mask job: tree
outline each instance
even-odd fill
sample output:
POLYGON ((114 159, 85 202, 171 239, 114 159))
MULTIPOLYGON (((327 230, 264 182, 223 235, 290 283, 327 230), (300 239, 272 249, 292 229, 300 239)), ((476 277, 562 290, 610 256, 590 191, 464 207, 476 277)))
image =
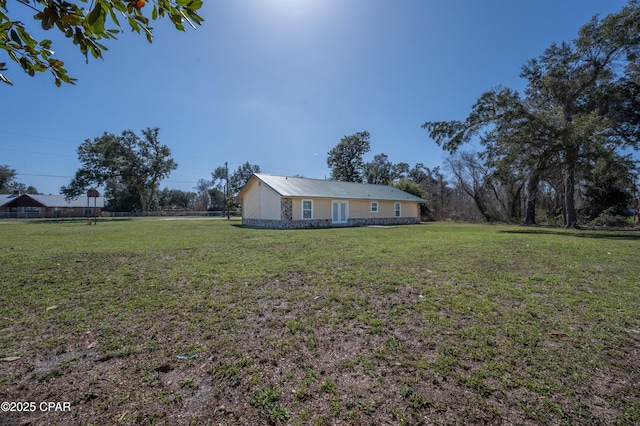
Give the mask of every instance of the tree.
POLYGON ((260 173, 260 167, 257 165, 253 165, 248 162, 246 162, 237 168, 229 177, 229 182, 228 182, 230 194, 228 194, 234 198, 246 184, 254 173, 260 173))
MULTIPOLYGON (((27 23, 11 19, 6 0, 0 0, 0 49, 6 51, 10 59, 19 64, 25 72, 32 76, 37 72, 49 71, 53 74, 56 86, 60 86, 63 82, 73 84, 76 80, 68 76, 63 61, 55 57, 53 42, 48 39, 37 40, 32 35, 32 27, 38 20, 43 30, 57 30, 64 34, 71 42, 79 47, 80 51, 85 57, 102 58, 102 52, 108 50, 101 40, 116 39, 116 35, 125 31, 118 18, 125 20, 133 32, 144 33, 150 44, 153 38, 153 28, 149 25, 151 20, 169 18, 177 30, 184 31, 185 20, 191 27, 202 24, 203 19, 196 13, 203 5, 203 0, 151 0, 153 7, 144 8, 148 0, 98 0, 87 3, 87 1, 45 0, 20 0, 11 6, 30 8, 34 11, 33 21, 27 23)), ((0 80, 8 84, 13 84, 6 76, 0 73, 0 80)), ((0 71, 7 71, 6 62, 0 62, 0 71)))
POLYGON ((370 150, 370 134, 366 131, 362 131, 342 138, 339 144, 338 144, 328 152, 327 164, 331 171, 331 176, 334 180, 350 182, 363 182, 364 178, 364 168, 363 155, 370 150))
POLYGON ((13 191, 12 187, 14 183, 15 178, 17 174, 16 170, 11 168, 7 165, 0 165, 0 193, 8 193, 13 191))
POLYGON ((121 137, 106 132, 100 137, 93 140, 87 140, 78 147, 78 157, 82 165, 69 186, 61 188, 61 192, 68 198, 74 198, 85 192, 87 188, 93 185, 99 186, 114 180, 125 187, 134 189, 138 196, 143 214, 148 212, 161 180, 169 175, 177 166, 168 147, 160 144, 158 137, 159 128, 148 128, 142 131, 142 138, 130 130, 123 131, 121 137))
POLYGON ((510 196, 510 200, 506 202, 498 197, 496 185, 490 186, 505 211, 513 218, 517 211, 516 203, 526 182, 528 182, 527 217, 525 223, 535 224, 535 204, 541 172, 546 168, 549 146, 555 134, 548 129, 550 118, 527 105, 526 99, 522 99, 519 93, 507 88, 492 90, 483 94, 472 107, 471 112, 464 121, 428 122, 423 125, 439 145, 452 154, 464 143, 468 142, 477 135, 485 149, 478 161, 483 160, 485 168, 493 170, 494 178, 490 183, 500 184, 510 196), (518 183, 512 181, 515 177, 518 183))
POLYGON ((217 189, 223 192, 225 192, 228 179, 228 170, 225 162, 225 166, 218 166, 212 173, 212 185, 217 189))
POLYGON ((234 198, 246 184, 254 173, 260 173, 260 167, 257 165, 253 165, 246 161, 233 172, 229 174, 226 164, 223 166, 218 166, 212 173, 212 184, 214 188, 234 198))
POLYGON ((12 191, 19 191, 20 193, 27 194, 37 194, 39 193, 35 186, 29 185, 28 187, 26 184, 19 182, 15 182, 12 186, 12 191))
POLYGON ((367 183, 372 184, 389 185, 395 178, 394 164, 388 160, 388 156, 383 153, 374 156, 373 162, 368 162, 363 165, 363 174, 367 183))
POLYGON ((224 192, 219 189, 215 187, 209 190, 209 196, 211 200, 210 209, 217 211, 221 211, 225 210, 227 203, 227 199, 225 196, 224 192))
POLYGON ((229 175, 227 165, 223 166, 218 166, 212 173, 212 182, 213 188, 209 193, 214 203, 214 207, 221 208, 227 212, 227 218, 231 208, 235 206, 235 199, 237 195, 254 173, 260 173, 260 167, 257 165, 253 165, 246 161, 244 164, 238 167, 236 171, 229 175))
POLYGON ((597 16, 580 29, 578 38, 571 43, 553 44, 539 58, 531 60, 523 67, 521 75, 528 82, 524 97, 508 89, 491 91, 482 95, 465 121, 427 122, 423 125, 439 145, 452 152, 479 133, 481 142, 487 149, 485 156, 491 168, 507 164, 517 165, 520 171, 527 172, 527 222, 536 222, 529 214, 535 214, 535 198, 540 181, 549 170, 561 169, 563 182, 562 195, 564 226, 575 226, 577 222, 575 202, 576 190, 576 172, 604 149, 609 150, 638 145, 637 136, 632 137, 633 131, 623 131, 626 126, 637 130, 638 116, 631 106, 637 105, 637 98, 632 102, 625 100, 624 89, 633 93, 636 79, 630 78, 633 63, 637 60, 640 43, 640 7, 637 0, 632 0, 619 12, 599 21, 597 16), (620 70, 626 70, 626 77, 620 74, 620 70))
POLYGON ((15 191, 19 191, 20 193, 31 194, 38 194, 38 190, 33 186, 30 185, 28 186, 16 180, 17 172, 16 170, 11 168, 7 165, 0 165, 0 193, 11 193, 15 191))
MULTIPOLYGON (((393 182, 392 186, 403 191, 421 198, 426 198, 423 190, 418 183, 412 180, 404 178, 402 178, 397 181, 393 182)), ((422 203, 419 206, 420 210, 420 214, 421 218, 429 220, 433 220, 433 213, 426 204, 422 203)))
POLYGON ((448 165, 456 180, 457 186, 472 199, 479 213, 486 221, 491 222, 495 219, 495 215, 489 210, 488 195, 488 189, 490 172, 476 153, 466 152, 462 152, 455 157, 450 157, 447 161, 448 165))
POLYGON ((421 190, 424 198, 430 201, 435 214, 439 212, 435 210, 442 210, 444 206, 447 189, 446 183, 439 167, 435 167, 433 170, 425 166, 421 163, 418 163, 407 172, 407 178, 411 180, 417 184, 421 190))
POLYGON ((193 192, 187 192, 175 189, 164 188, 158 195, 158 205, 160 209, 176 210, 191 210, 194 206, 197 194, 193 192))
POLYGON ((619 147, 630 144, 637 146, 637 142, 618 137, 620 124, 601 108, 609 97, 612 87, 617 86, 622 79, 618 70, 625 69, 627 64, 636 60, 640 43, 640 6, 636 0, 632 0, 620 12, 607 16, 601 21, 597 16, 581 28, 577 39, 570 43, 554 44, 546 50, 540 58, 529 61, 524 67, 521 75, 528 80, 527 95, 539 105, 557 110, 561 119, 558 128, 560 137, 556 140, 555 151, 562 168, 564 185, 564 226, 575 226, 577 219, 575 204, 576 170, 584 159, 604 146, 619 147))
POLYGON ((400 162, 393 165, 393 170, 394 180, 400 179, 408 179, 409 175, 410 167, 408 163, 404 162, 400 162))
POLYGON ((194 188, 197 192, 196 205, 196 209, 201 211, 205 211, 208 209, 210 201, 210 195, 209 193, 212 187, 212 181, 204 179, 199 179, 196 186, 194 188))
POLYGON ((113 212, 138 212, 142 211, 142 207, 140 203, 140 198, 135 189, 121 180, 116 178, 107 180, 105 184, 104 196, 106 201, 105 210, 113 212))
POLYGON ((621 156, 613 151, 599 156, 588 169, 588 176, 584 177, 584 192, 585 202, 581 211, 587 220, 592 220, 604 212, 619 216, 625 216, 635 192, 634 178, 636 169, 636 164, 629 155, 621 156))

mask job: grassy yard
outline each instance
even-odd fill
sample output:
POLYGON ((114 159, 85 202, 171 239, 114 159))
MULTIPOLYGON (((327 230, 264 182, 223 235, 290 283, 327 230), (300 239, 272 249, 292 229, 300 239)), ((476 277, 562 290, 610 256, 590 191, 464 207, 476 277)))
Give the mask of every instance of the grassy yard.
POLYGON ((93 227, 80 222, 0 223, 0 401, 37 402, 35 412, 0 412, 0 425, 40 424, 79 425, 192 425, 289 424, 293 425, 372 424, 640 424, 640 232, 594 232, 522 227, 433 223, 392 228, 363 228, 285 231, 242 228, 237 220, 106 220, 93 227), (70 412, 41 412, 42 401, 71 402, 70 412))

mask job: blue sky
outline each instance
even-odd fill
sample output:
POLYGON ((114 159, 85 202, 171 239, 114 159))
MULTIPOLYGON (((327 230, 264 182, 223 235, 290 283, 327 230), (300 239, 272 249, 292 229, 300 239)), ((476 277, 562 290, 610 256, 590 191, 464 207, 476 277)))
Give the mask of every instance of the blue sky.
MULTIPOLYGON (((170 147, 178 168, 160 186, 191 191, 200 178, 210 179, 212 171, 227 160, 231 171, 247 161, 259 165, 264 173, 328 178, 327 152, 346 135, 365 130, 371 133, 371 151, 365 159, 384 152, 392 162, 422 163, 430 167, 442 165, 446 156, 420 126, 426 121, 464 119, 481 93, 501 85, 522 91, 525 82, 518 76, 525 61, 539 56, 551 43, 574 39, 579 28, 595 14, 603 16, 621 9, 627 0, 488 0, 207 0, 200 13, 205 20, 203 26, 182 33, 174 30, 168 21, 155 21, 155 40, 150 45, 143 36, 127 32, 108 44, 103 60, 86 60, 67 39, 46 35, 54 40, 53 49, 78 83, 57 88, 48 73, 29 78, 1 52, 0 62, 9 62, 6 74, 14 83, 14 87, 1 85, 0 163, 18 170, 18 180, 46 194, 58 194, 61 186, 68 184, 79 165, 75 149, 85 140, 129 129, 137 131, 147 127, 161 127, 160 142, 170 147)), ((29 10, 11 0, 8 11, 29 23, 29 10)))

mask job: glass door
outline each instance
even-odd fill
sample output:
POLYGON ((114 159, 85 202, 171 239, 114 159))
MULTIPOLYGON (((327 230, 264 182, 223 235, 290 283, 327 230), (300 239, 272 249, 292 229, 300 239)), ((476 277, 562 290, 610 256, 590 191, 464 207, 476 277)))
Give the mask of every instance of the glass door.
POLYGON ((346 201, 332 201, 332 222, 335 224, 342 224, 347 223, 348 217, 348 206, 346 201))

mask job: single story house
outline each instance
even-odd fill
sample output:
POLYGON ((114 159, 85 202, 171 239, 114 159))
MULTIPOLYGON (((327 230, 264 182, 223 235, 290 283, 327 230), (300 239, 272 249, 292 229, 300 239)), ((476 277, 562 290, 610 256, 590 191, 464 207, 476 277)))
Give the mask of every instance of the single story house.
POLYGON ((87 217, 100 216, 101 212, 104 207, 104 197, 93 197, 81 196, 73 200, 66 200, 64 196, 60 195, 39 195, 14 193, 12 194, 0 194, 0 218, 52 218, 75 217, 87 217))
POLYGON ((423 199, 390 186, 271 175, 267 174, 254 174, 240 192, 236 199, 242 206, 242 224, 251 226, 287 229, 296 228, 310 228, 343 226, 414 224, 420 222, 420 204, 427 202, 423 199))

